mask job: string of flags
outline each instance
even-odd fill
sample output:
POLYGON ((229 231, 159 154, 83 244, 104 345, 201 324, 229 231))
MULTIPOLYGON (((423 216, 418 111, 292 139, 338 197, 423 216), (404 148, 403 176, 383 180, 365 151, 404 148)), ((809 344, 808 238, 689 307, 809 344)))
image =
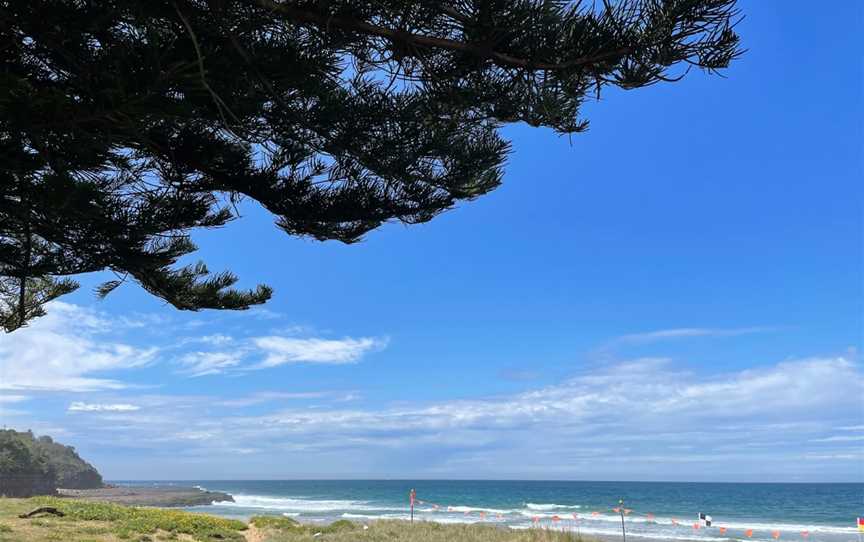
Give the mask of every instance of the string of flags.
MULTIPOLYGON (((717 529, 720 535, 732 534, 728 526, 715 525, 712 516, 700 512, 691 527, 695 531, 702 529, 717 529)), ((547 518, 553 525, 570 520, 578 524, 582 518, 579 513, 573 512, 569 516, 557 514, 550 517, 537 515, 531 517, 532 525, 539 528, 547 518)), ((655 515, 651 513, 643 513, 635 512, 631 509, 620 507, 615 507, 610 509, 589 511, 590 517, 595 518, 603 512, 612 512, 626 516, 632 515, 644 517, 647 523, 656 523, 655 515)), ((504 514, 500 512, 490 512, 483 510, 463 510, 464 516, 478 516, 481 522, 493 517, 500 520, 504 520, 504 514)), ((412 503, 430 506, 433 513, 445 511, 450 513, 457 512, 456 508, 418 499, 412 494, 412 503)), ((769 532, 774 540, 781 540, 781 530, 774 529, 769 532)), ((755 529, 748 528, 741 531, 746 538, 753 538, 755 529)), ((860 517, 856 519, 859 532, 864 533, 864 517, 860 517)), ((802 540, 808 540, 810 536, 809 530, 802 530, 799 534, 802 540)), ((670 518, 672 526, 681 526, 681 522, 676 518, 670 518)))

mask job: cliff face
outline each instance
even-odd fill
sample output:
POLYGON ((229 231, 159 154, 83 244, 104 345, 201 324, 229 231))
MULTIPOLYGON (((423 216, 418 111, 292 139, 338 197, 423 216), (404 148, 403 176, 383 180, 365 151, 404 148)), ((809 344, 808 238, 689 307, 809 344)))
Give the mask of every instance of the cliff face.
POLYGON ((56 474, 50 467, 46 459, 36 452, 31 439, 21 438, 13 431, 1 431, 0 436, 0 495, 12 497, 24 497, 35 495, 56 493, 56 474))
POLYGON ((62 445, 53 441, 50 437, 35 438, 32 432, 19 432, 12 430, 1 430, 0 435, 0 495, 21 497, 35 495, 55 494, 58 487, 81 489, 102 487, 102 478, 93 466, 81 459, 72 447, 62 445))
POLYGON ((79 456, 73 447, 54 442, 48 435, 37 438, 36 445, 48 457, 49 463, 55 470, 57 487, 69 489, 90 489, 101 488, 103 484, 102 477, 94 467, 79 456))

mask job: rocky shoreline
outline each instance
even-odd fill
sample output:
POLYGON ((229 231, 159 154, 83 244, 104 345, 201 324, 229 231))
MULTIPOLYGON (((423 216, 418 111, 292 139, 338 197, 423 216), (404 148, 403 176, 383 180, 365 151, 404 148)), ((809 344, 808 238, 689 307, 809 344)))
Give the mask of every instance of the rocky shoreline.
POLYGON ((233 497, 227 493, 208 491, 193 487, 161 486, 120 487, 116 486, 108 486, 98 489, 58 489, 58 494, 64 497, 95 501, 109 502, 131 506, 178 507, 208 505, 214 502, 234 501, 233 497))

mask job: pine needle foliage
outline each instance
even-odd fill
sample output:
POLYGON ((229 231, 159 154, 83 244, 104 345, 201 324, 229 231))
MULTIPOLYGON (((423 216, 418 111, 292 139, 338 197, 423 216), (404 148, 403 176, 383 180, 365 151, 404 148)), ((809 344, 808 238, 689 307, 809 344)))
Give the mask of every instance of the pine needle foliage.
POLYGON ((271 288, 233 289, 238 277, 229 272, 211 274, 203 263, 183 265, 177 262, 197 250, 189 235, 194 229, 222 227, 237 216, 236 202, 248 198, 265 207, 286 234, 352 243, 385 222, 422 223, 460 202, 483 195, 499 186, 509 144, 498 132, 503 124, 521 122, 569 135, 587 129, 579 107, 609 86, 631 89, 677 80, 695 66, 711 73, 727 67, 741 52, 734 26, 739 17, 734 0, 627 0, 592 2, 537 0, 0 0, 0 325, 9 332, 44 314, 44 304, 77 288, 71 276, 108 269, 118 276, 96 290, 101 297, 129 280, 181 310, 244 309, 269 299, 271 288))

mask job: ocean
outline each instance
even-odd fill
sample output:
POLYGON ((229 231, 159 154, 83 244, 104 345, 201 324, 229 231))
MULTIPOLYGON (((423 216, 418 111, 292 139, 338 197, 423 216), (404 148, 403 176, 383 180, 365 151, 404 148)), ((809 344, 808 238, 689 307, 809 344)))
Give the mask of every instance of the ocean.
POLYGON ((415 519, 451 523, 484 523, 518 529, 536 527, 572 530, 609 540, 621 538, 621 517, 613 511, 621 497, 628 512, 624 522, 628 537, 665 540, 712 541, 727 540, 837 542, 859 541, 855 517, 864 515, 864 484, 698 483, 617 482, 368 480, 332 481, 198 481, 122 482, 123 484, 196 485, 205 489, 230 493, 237 501, 188 509, 237 519, 263 514, 284 515, 305 522, 329 522, 342 518, 360 522, 378 519, 409 519, 409 489, 416 489, 415 519), (694 528, 699 512, 712 516, 713 526, 694 528))

